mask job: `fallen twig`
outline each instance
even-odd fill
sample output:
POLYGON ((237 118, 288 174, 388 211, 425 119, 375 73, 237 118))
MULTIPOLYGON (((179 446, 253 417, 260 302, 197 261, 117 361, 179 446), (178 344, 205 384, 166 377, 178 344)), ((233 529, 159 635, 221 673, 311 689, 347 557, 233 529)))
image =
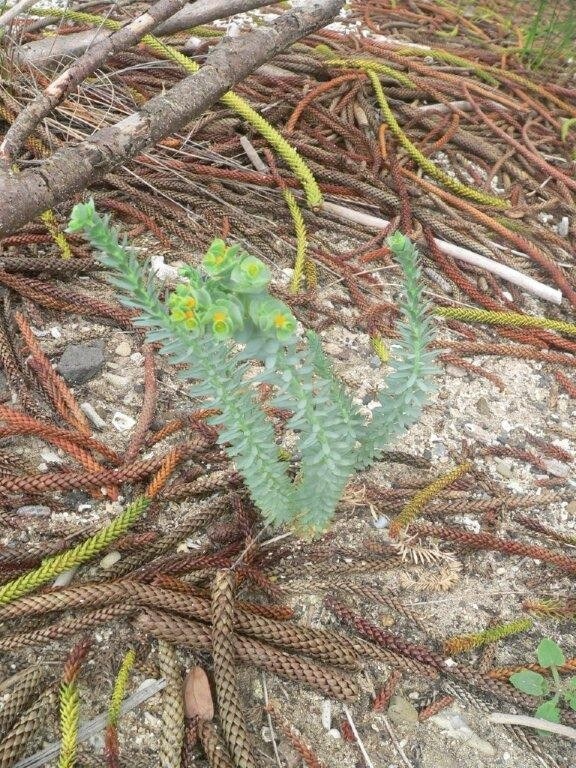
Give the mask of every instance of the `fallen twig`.
POLYGON ((172 16, 186 4, 187 0, 160 0, 147 11, 136 18, 127 25, 119 29, 110 36, 93 45, 69 67, 63 70, 42 93, 37 95, 16 117, 0 145, 0 163, 4 163, 4 170, 8 170, 20 151, 26 139, 35 130, 36 126, 86 78, 91 74, 110 56, 135 45, 152 29, 160 22, 172 16))
POLYGON ((576 728, 535 717, 496 712, 489 715, 488 718, 490 722, 511 725, 518 725, 550 732, 576 740, 576 728))
MULTIPOLYGON (((520 272, 467 249, 440 239, 434 238, 437 245, 443 252, 454 258, 487 270, 531 293, 555 304, 560 304, 562 300, 562 295, 561 291, 546 285, 520 272)), ((356 222, 372 229, 381 230, 386 228, 390 222, 385 219, 368 214, 333 203, 325 202, 321 210, 345 220, 356 222)))

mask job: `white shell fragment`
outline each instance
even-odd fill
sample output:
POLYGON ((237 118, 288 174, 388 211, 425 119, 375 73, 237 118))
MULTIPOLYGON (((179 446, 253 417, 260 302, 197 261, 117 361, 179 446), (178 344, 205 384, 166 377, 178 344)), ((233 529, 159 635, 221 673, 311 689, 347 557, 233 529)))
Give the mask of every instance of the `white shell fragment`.
POLYGON ((493 756, 497 753, 493 745, 476 734, 468 725, 458 711, 451 709, 442 712, 429 718, 429 720, 439 727, 441 731, 446 737, 456 739, 465 743, 472 749, 487 756, 493 756))
POLYGON ((112 417, 112 423, 115 428, 120 432, 124 432, 129 430, 133 428, 136 423, 135 419, 128 415, 118 411, 116 411, 112 417))
POLYGON ((132 350, 130 343, 126 341, 121 341, 114 350, 116 355, 123 357, 127 357, 131 354, 132 350))
POLYGON ((163 255, 156 255, 151 257, 151 264, 150 268, 151 274, 155 275, 160 280, 176 280, 178 277, 178 269, 170 265, 165 264, 163 255))
POLYGON ((78 566, 75 566, 59 574, 53 583, 53 588, 60 588, 68 586, 71 582, 77 570, 78 570, 78 566))
POLYGON ((322 725, 325 730, 330 731, 331 727, 332 715, 332 702, 326 698, 322 703, 321 715, 321 719, 322 725))

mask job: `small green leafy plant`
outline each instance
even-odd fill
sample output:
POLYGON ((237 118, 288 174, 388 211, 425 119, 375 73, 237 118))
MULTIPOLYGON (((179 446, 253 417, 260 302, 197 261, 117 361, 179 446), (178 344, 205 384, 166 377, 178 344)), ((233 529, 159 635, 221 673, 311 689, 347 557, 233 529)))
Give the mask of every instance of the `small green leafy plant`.
POLYGON ((525 37, 521 53, 524 60, 535 69, 539 68, 547 61, 555 61, 560 63, 565 59, 573 55, 576 32, 576 5, 573 0, 567 3, 563 3, 559 0, 536 0, 533 18, 524 31, 525 37))
POLYGON ((576 677, 570 677, 564 680, 561 679, 558 670, 566 661, 562 650, 557 643, 548 638, 543 638, 539 644, 536 652, 539 665, 544 668, 550 670, 552 680, 537 672, 525 669, 511 675, 510 681, 514 687, 524 693, 537 697, 552 696, 537 707, 534 716, 556 723, 561 723, 561 711, 559 705, 560 701, 565 701, 572 709, 576 711, 576 677))
POLYGON ((291 523, 302 534, 315 534, 327 528, 350 475, 374 462, 393 438, 416 419, 430 390, 436 369, 434 352, 429 349, 433 331, 422 294, 418 253, 408 238, 397 232, 387 240, 404 272, 403 322, 399 323, 398 355, 370 422, 366 424, 324 353, 318 336, 310 331, 301 336, 290 308, 269 293, 270 270, 263 262, 236 246, 215 239, 198 268, 187 266, 181 272, 183 280, 163 303, 160 299, 148 266, 140 264, 133 248, 119 238, 108 218, 97 215, 93 201, 73 207, 68 232, 83 231, 105 265, 114 270, 109 279, 121 292, 121 302, 140 311, 133 323, 148 328, 147 341, 160 343, 162 352, 174 363, 186 364, 180 376, 194 381, 189 393, 219 411, 210 422, 220 427, 218 440, 244 479, 253 500, 269 524, 291 523), (269 384, 274 394, 271 404, 292 413, 285 426, 297 436, 300 462, 293 481, 275 439, 274 426, 256 398, 255 384, 269 384))

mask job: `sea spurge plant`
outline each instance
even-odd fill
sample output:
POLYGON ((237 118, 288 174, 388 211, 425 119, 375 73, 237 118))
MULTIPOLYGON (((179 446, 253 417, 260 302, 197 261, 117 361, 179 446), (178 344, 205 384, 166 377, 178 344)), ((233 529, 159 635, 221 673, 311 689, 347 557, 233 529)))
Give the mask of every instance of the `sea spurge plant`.
POLYGON ((218 439, 244 479, 247 489, 268 523, 288 523, 304 534, 316 534, 328 527, 350 475, 372 463, 395 436, 417 418, 435 374, 434 353, 428 348, 433 334, 422 293, 418 253, 407 237, 397 233, 387 240, 404 271, 403 321, 400 325, 399 353, 371 421, 366 424, 324 353, 319 337, 311 331, 299 337, 297 322, 289 307, 269 293, 271 275, 268 266, 239 247, 215 239, 198 267, 187 266, 181 270, 182 281, 162 303, 146 265, 141 266, 133 248, 119 238, 107 217, 98 216, 92 201, 74 206, 68 232, 84 231, 102 262, 114 271, 108 279, 121 290, 121 302, 140 311, 134 323, 148 328, 147 340, 157 342, 172 363, 186 363, 178 375, 193 382, 188 393, 219 411, 210 421, 220 429, 218 439), (291 413, 286 426, 298 436, 299 465, 294 479, 290 478, 281 446, 276 443, 274 427, 257 400, 255 384, 264 382, 273 386, 272 404, 291 413))

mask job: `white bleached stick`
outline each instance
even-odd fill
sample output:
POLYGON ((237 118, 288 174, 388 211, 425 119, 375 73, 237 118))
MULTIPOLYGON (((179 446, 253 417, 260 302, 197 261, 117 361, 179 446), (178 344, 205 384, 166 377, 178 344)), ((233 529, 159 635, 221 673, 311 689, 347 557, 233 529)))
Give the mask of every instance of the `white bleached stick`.
MULTIPOLYGON (((503 279, 518 286, 524 290, 552 303, 561 304, 562 298, 561 291, 546 285, 516 270, 467 249, 434 237, 435 242, 441 251, 454 258, 484 269, 497 275, 503 279)), ((355 222, 372 229, 380 230, 386 228, 390 222, 384 219, 334 203, 324 201, 321 210, 344 220, 355 222)), ((268 172, 268 166, 262 161, 254 147, 246 136, 241 136, 241 142, 244 150, 255 168, 261 172, 268 172)))
POLYGON ((490 722, 511 725, 518 725, 547 731, 576 740, 576 729, 572 727, 561 724, 548 721, 541 718, 503 713, 491 713, 488 718, 490 722))
MULTIPOLYGON (((454 258, 484 269, 519 287, 524 290, 552 303, 560 304, 562 300, 562 295, 561 291, 546 285, 512 268, 506 266, 472 251, 449 242, 434 238, 436 244, 442 252, 454 258)), ((369 228, 378 230, 383 229, 390 224, 387 220, 333 203, 324 202, 322 210, 344 220, 353 221, 369 228)))

